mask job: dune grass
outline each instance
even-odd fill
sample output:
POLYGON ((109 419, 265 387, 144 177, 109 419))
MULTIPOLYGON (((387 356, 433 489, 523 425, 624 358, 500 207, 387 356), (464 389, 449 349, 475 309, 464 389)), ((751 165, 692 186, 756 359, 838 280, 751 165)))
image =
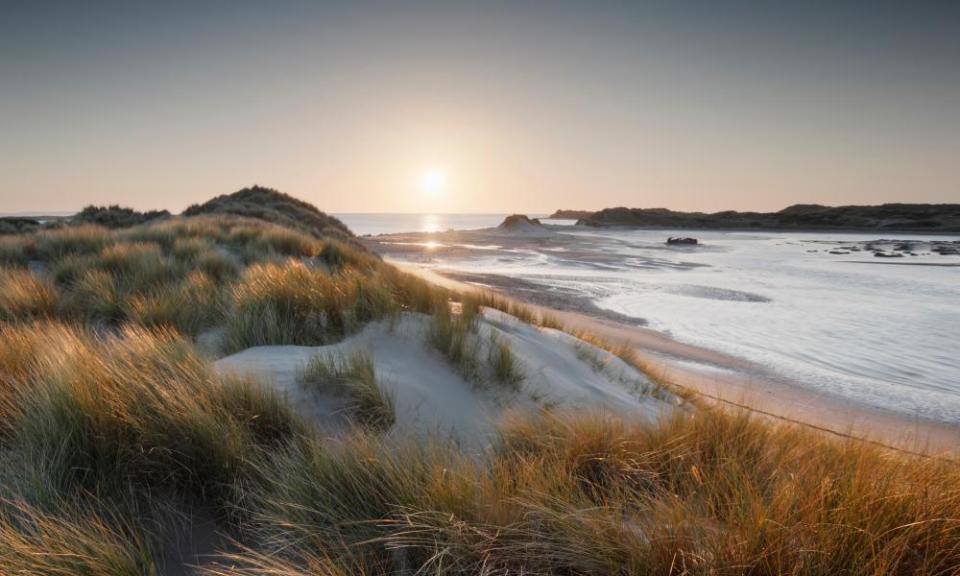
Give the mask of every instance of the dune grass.
POLYGON ((227 315, 228 295, 218 281, 199 270, 195 270, 165 290, 143 295, 130 296, 124 313, 133 323, 147 327, 172 327, 184 334, 197 334, 208 328, 221 324, 227 315))
POLYGON ((317 345, 335 342, 373 320, 394 314, 402 308, 389 287, 377 273, 363 273, 351 268, 345 268, 335 272, 297 260, 288 260, 280 263, 259 264, 250 267, 233 289, 232 300, 234 308, 227 326, 227 350, 237 350, 256 345, 279 344, 317 345))
POLYGON ((54 314, 59 298, 59 294, 55 287, 45 280, 36 277, 27 270, 18 268, 0 268, 0 321, 19 321, 49 317, 54 314))
MULTIPOLYGON (((431 319, 426 335, 427 342, 442 354, 467 380, 478 386, 496 385, 511 390, 518 390, 525 377, 519 361, 513 353, 508 341, 500 337, 491 329, 484 331, 480 330, 481 311, 485 300, 460 293, 457 301, 451 301, 447 295, 438 295, 434 300, 431 319)), ((513 304, 512 309, 516 311, 522 310, 513 304)))
POLYGON ((255 480, 254 460, 306 434, 307 429, 286 403, 271 391, 247 380, 218 377, 185 339, 171 329, 149 330, 130 326, 113 335, 99 336, 83 328, 48 321, 0 325, 0 460, 0 567, 17 566, 20 573, 150 574, 152 549, 164 543, 151 542, 155 509, 202 506, 227 522, 243 515, 244 486, 255 480))
POLYGON ((108 229, 95 225, 80 225, 40 231, 25 238, 28 240, 24 250, 30 259, 47 262, 56 261, 70 255, 81 255, 98 253, 109 244, 111 233, 108 229))
POLYGON ((269 223, 232 216, 197 216, 189 218, 173 217, 114 231, 94 225, 67 226, 0 239, 0 322, 45 317, 109 327, 131 324, 148 327, 169 327, 192 337, 220 325, 227 328, 227 349, 231 351, 259 344, 315 344, 335 341, 363 326, 367 322, 402 311, 428 311, 436 291, 425 282, 402 273, 355 245, 335 239, 323 239, 269 223), (25 269, 31 259, 40 265, 36 271, 25 269))
POLYGON ((61 324, 47 321, 28 323, 17 323, 4 326, 0 325, 0 447, 4 446, 17 429, 25 411, 28 398, 37 394, 44 376, 62 371, 69 359, 87 349, 84 335, 79 331, 61 324))
POLYGON ((249 382, 218 378, 183 338, 171 331, 128 328, 116 336, 97 338, 79 330, 51 324, 44 326, 7 328, 0 333, 0 344, 16 349, 42 342, 67 344, 49 358, 28 360, 5 358, 3 364, 5 442, 12 452, 9 461, 19 463, 21 475, 12 480, 33 492, 33 501, 44 501, 48 494, 69 494, 79 490, 122 494, 160 489, 192 501, 221 505, 230 499, 232 487, 247 471, 248 461, 258 452, 303 432, 302 424, 278 397, 249 382), (39 477, 41 484, 30 484, 39 477))
POLYGON ((109 574, 115 576, 140 576, 156 574, 155 564, 143 537, 133 527, 120 525, 116 518, 105 518, 96 508, 86 509, 78 505, 64 506, 69 509, 53 515, 21 502, 0 502, 0 574, 27 574, 96 576, 109 574))
POLYGON ((519 361, 513 353, 508 342, 492 334, 488 346, 488 361, 494 380, 499 384, 515 390, 519 388, 525 377, 519 361))
POLYGON ((378 383, 373 359, 369 352, 358 350, 344 358, 327 354, 318 354, 311 358, 300 374, 301 385, 319 392, 328 392, 347 398, 350 416, 361 426, 371 430, 386 430, 393 426, 396 419, 393 396, 378 383))
POLYGON ((434 299, 430 324, 426 336, 428 343, 441 353, 467 380, 476 382, 482 378, 480 356, 481 344, 477 335, 479 307, 476 300, 465 296, 458 302, 452 302, 444 295, 434 299))
POLYGON ((498 310, 515 317, 528 324, 545 328, 564 330, 562 322, 554 316, 529 306, 486 290, 472 292, 464 297, 472 301, 476 307, 485 307, 498 310))
POLYGON ((792 427, 775 427, 746 416, 710 411, 649 425, 589 414, 525 417, 505 424, 499 445, 483 460, 460 456, 445 445, 392 447, 363 434, 335 444, 305 443, 268 460, 273 473, 254 505, 253 528, 263 546, 239 557, 247 567, 243 574, 299 574, 309 566, 324 573, 392 574, 401 571, 440 574, 949 574, 960 568, 960 472, 954 464, 899 456, 856 442, 837 442, 792 427))

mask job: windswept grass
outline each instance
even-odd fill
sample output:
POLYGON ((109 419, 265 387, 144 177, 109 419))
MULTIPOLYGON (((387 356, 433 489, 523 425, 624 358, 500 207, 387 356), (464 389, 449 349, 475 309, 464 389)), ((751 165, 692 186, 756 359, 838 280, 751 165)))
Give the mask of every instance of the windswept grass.
POLYGON ((24 269, 10 269, 0 267, 0 321, 19 321, 50 317, 54 313, 58 300, 58 293, 55 287, 24 269))
POLYGON ((299 261, 291 260, 281 264, 266 264, 251 266, 234 288, 232 296, 235 308, 229 321, 226 346, 228 350, 238 350, 257 345, 282 344, 317 345, 335 340, 344 334, 344 311, 335 300, 338 294, 329 274, 318 268, 313 268, 299 261))
POLYGON ((101 251, 96 262, 98 269, 112 275, 125 294, 140 294, 155 288, 161 288, 181 276, 184 272, 172 257, 166 255, 158 244, 141 242, 111 244, 101 251))
POLYGON ((378 257, 371 253, 361 251, 343 242, 331 239, 325 242, 322 249, 319 254, 319 259, 326 263, 332 269, 336 271, 348 266, 361 271, 371 271, 381 266, 382 263, 378 257))
POLYGON ((43 377, 61 372, 70 358, 87 351, 85 335, 74 329, 54 322, 35 322, 30 324, 20 323, 4 326, 0 324, 0 449, 18 428, 24 413, 28 399, 38 394, 43 384, 43 377))
POLYGON ((127 308, 127 316, 136 323, 148 327, 172 327, 184 334, 195 335, 205 329, 216 326, 225 321, 228 303, 228 296, 216 279, 199 270, 191 273, 179 282, 165 290, 146 295, 130 297, 127 308))
POLYGON ((382 266, 378 272, 386 285, 390 286, 393 294, 400 307, 404 311, 424 313, 431 313, 439 300, 446 300, 450 296, 449 291, 434 285, 414 275, 403 272, 392 266, 382 266))
POLYGON ((651 425, 592 415, 526 417, 507 423, 500 446, 483 461, 457 456, 445 448, 388 447, 362 436, 333 447, 312 443, 296 447, 269 461, 273 473, 256 505, 254 528, 264 546, 249 554, 247 574, 298 574, 308 566, 359 573, 506 574, 951 574, 960 568, 960 472, 954 464, 898 456, 860 443, 838 443, 796 428, 776 427, 740 415, 706 412, 651 425))
POLYGON ((394 423, 396 418, 393 398, 378 382, 372 357, 367 351, 356 351, 346 358, 336 356, 319 354, 310 359, 300 375, 301 384, 313 390, 341 395, 348 399, 348 407, 351 417, 363 427, 374 430, 388 430, 394 423))
POLYGON ((498 295, 490 291, 476 291, 464 296, 464 298, 472 301, 476 307, 486 307, 498 310, 515 317, 524 322, 536 326, 564 330, 562 323, 554 316, 537 310, 532 307, 498 295))
MULTIPOLYGON (((297 574, 298 567, 321 566, 325 570, 333 566, 353 574, 389 574, 397 568, 394 557, 381 540, 392 532, 385 524, 405 508, 414 509, 426 486, 438 486, 443 483, 443 453, 430 454, 411 446, 393 446, 385 444, 376 437, 360 432, 342 442, 324 443, 313 441, 295 444, 265 461, 271 473, 261 475, 266 481, 252 504, 254 510, 251 528, 262 551, 269 555, 282 570, 279 574, 297 574)), ((264 561, 255 554, 247 554, 255 563, 264 561)))
POLYGON ((260 264, 250 267, 233 289, 232 300, 235 307, 228 323, 227 350, 237 350, 256 345, 283 344, 318 345, 335 342, 373 320, 397 313, 402 307, 388 277, 377 272, 364 273, 350 267, 334 272, 296 260, 288 260, 281 263, 260 264))
POLYGON ((170 330, 150 331, 130 328, 115 336, 101 340, 79 331, 51 324, 41 328, 19 328, 2 332, 3 341, 21 349, 31 343, 60 339, 71 345, 49 360, 29 362, 7 360, 3 371, 11 375, 5 397, 13 399, 4 419, 9 418, 8 442, 22 468, 22 481, 43 480, 31 488, 42 501, 46 494, 68 494, 78 490, 117 494, 160 489, 194 501, 221 504, 231 498, 234 484, 247 472, 247 463, 261 450, 278 445, 303 432, 300 422, 278 398, 248 382, 217 378, 187 342, 170 330))
POLYGON ((301 558, 298 563, 274 554, 265 553, 249 548, 241 552, 222 555, 224 560, 199 567, 197 574, 205 576, 299 576, 306 574, 313 576, 363 576, 374 573, 354 564, 350 564, 319 555, 310 555, 301 558))
POLYGON ((86 269, 78 272, 78 276, 64 295, 59 310, 64 319, 78 319, 88 323, 103 323, 114 324, 119 323, 127 318, 126 307, 129 301, 123 291, 118 278, 108 272, 96 269, 86 269))
POLYGON ((41 231, 32 236, 28 237, 27 253, 34 259, 46 262, 57 261, 69 255, 81 255, 98 253, 109 244, 111 233, 104 227, 93 225, 80 225, 41 231))
POLYGON ((73 576, 140 576, 157 574, 144 538, 129 526, 118 526, 118 520, 104 518, 95 508, 83 509, 77 506, 70 506, 67 511, 51 514, 21 502, 0 502, 0 574, 33 574, 73 576))
MULTIPOLYGON (((228 216, 211 217, 205 216, 196 216, 188 218, 176 218, 155 224, 131 228, 118 234, 117 239, 122 242, 154 242, 181 259, 192 250, 186 243, 201 241, 213 248, 219 247, 227 249, 246 264, 290 257, 310 258, 318 255, 323 245, 322 241, 297 231, 260 221, 228 216)), ((201 253, 194 252, 193 258, 199 257, 201 253)))
POLYGON ((400 272, 357 245, 331 238, 324 240, 303 232, 256 220, 225 215, 216 217, 166 218, 116 231, 93 225, 65 226, 22 236, 0 238, 0 256, 8 265, 0 278, 0 320, 19 320, 47 316, 110 328, 131 324, 148 327, 170 327, 192 337, 207 329, 226 324, 228 352, 260 344, 316 344, 334 342, 372 321, 404 310, 428 312, 438 291, 422 280, 400 272), (38 260, 42 271, 32 277, 24 268, 30 259, 38 260))

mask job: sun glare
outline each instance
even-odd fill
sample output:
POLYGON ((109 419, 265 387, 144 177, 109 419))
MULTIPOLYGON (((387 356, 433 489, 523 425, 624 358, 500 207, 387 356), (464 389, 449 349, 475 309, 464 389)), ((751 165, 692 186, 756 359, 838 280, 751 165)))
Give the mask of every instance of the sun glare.
POLYGON ((447 176, 444 171, 436 168, 431 168, 422 172, 419 178, 418 185, 421 192, 430 196, 438 196, 445 191, 447 180, 447 176))

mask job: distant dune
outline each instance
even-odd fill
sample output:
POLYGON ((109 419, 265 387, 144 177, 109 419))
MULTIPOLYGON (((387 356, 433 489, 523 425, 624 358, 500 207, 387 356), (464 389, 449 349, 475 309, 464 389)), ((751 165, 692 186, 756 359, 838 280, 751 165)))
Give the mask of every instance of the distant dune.
POLYGON ((578 220, 578 224, 593 226, 616 226, 709 229, 868 230, 910 232, 960 232, 960 204, 898 204, 871 206, 843 206, 833 207, 818 205, 797 204, 773 213, 726 211, 711 213, 673 211, 665 208, 629 208, 621 207, 604 209, 578 220))
POLYGON ((202 204, 196 204, 189 207, 184 211, 183 216, 191 216, 203 214, 229 214, 260 219, 307 233, 317 238, 333 237, 343 241, 354 242, 354 235, 345 224, 335 217, 321 211, 309 203, 273 189, 256 185, 227 195, 218 196, 202 204))

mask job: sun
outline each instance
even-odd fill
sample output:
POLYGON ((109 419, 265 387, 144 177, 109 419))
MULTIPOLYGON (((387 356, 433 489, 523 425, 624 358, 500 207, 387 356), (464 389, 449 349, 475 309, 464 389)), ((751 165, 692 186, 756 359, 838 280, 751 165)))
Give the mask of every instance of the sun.
POLYGON ((447 180, 447 176, 446 172, 438 168, 430 168, 423 171, 420 175, 418 181, 418 187, 420 191, 426 195, 434 197, 439 196, 446 190, 447 180))

